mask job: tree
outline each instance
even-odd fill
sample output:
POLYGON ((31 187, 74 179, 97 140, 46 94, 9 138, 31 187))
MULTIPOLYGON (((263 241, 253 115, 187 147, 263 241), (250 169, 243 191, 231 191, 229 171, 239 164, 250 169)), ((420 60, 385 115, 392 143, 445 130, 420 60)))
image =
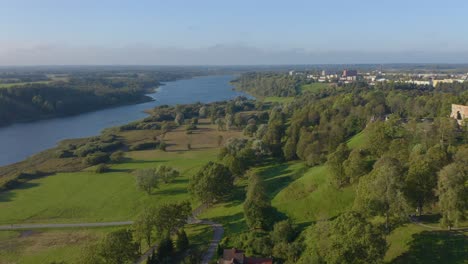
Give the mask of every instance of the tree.
POLYGON ((347 178, 349 178, 351 183, 356 182, 362 176, 366 174, 370 171, 371 167, 368 161, 362 151, 358 149, 353 149, 350 153, 347 159, 343 164, 344 168, 344 172, 347 178))
POLYGON ((236 113, 234 116, 234 122, 235 126, 239 129, 244 125, 244 120, 241 114, 242 113, 236 113))
POLYGON ((215 123, 216 123, 218 131, 225 131, 226 129, 226 125, 225 121, 221 118, 217 118, 219 119, 216 119, 215 123))
POLYGON ((271 233, 271 235, 272 239, 275 244, 282 243, 282 242, 287 243, 292 242, 295 236, 295 231, 290 221, 289 220, 286 220, 275 223, 275 224, 271 233))
POLYGON ((412 205, 416 207, 420 215, 424 205, 435 200, 435 195, 434 191, 437 185, 437 176, 436 172, 426 160, 423 154, 415 153, 413 152, 410 156, 410 160, 408 173, 406 179, 406 189, 405 193, 412 205))
POLYGON ((171 182, 180 175, 180 172, 169 166, 164 165, 160 165, 156 170, 156 174, 159 179, 161 179, 164 183, 168 183, 171 182))
POLYGON ((388 234, 390 230, 390 219, 401 220, 408 216, 409 207, 404 194, 404 171, 398 160, 388 158, 384 156, 377 161, 371 173, 360 178, 355 201, 355 208, 370 215, 380 215, 385 217, 385 227, 388 234))
POLYGON ((110 157, 111 162, 115 163, 119 163, 123 161, 125 159, 125 155, 123 151, 117 151, 113 153, 112 153, 110 157))
POLYGON ((110 169, 110 167, 106 164, 98 164, 95 168, 95 173, 101 174, 102 173, 108 172, 110 169))
POLYGON ((184 117, 183 113, 179 113, 181 112, 177 113, 174 121, 178 126, 182 125, 184 122, 184 117))
POLYGON ((152 236, 155 225, 155 217, 156 213, 155 208, 151 207, 149 208, 145 208, 145 209, 137 218, 134 222, 133 226, 135 237, 138 241, 140 241, 144 238, 148 246, 151 246, 152 240, 152 236))
POLYGON ((186 201, 184 202, 168 204, 165 204, 155 209, 154 221, 154 225, 156 230, 158 234, 173 233, 186 224, 188 218, 191 214, 191 207, 190 202, 186 201))
POLYGON ((189 241, 186 232, 182 229, 177 232, 176 247, 179 252, 183 252, 189 248, 189 241))
POLYGON ((306 257, 302 259, 302 263, 325 263, 329 264, 356 263, 381 263, 386 251, 386 242, 381 232, 358 213, 354 212, 348 212, 338 216, 334 221, 326 221, 317 223, 308 233, 307 242, 307 248, 306 257))
POLYGON ((248 226, 252 229, 267 229, 271 226, 272 220, 272 211, 270 199, 268 197, 264 186, 261 178, 256 174, 252 174, 249 178, 249 183, 247 191, 247 196, 243 206, 245 218, 248 226))
POLYGON ((468 210, 468 188, 467 184, 468 180, 468 148, 461 148, 457 153, 455 157, 455 162, 444 167, 438 174, 439 177, 438 184, 439 206, 442 213, 442 224, 450 229, 453 226, 458 226, 460 221, 466 219, 466 210, 468 210))
POLYGON ((194 175, 190 181, 189 187, 189 191, 197 198, 201 201, 205 203, 212 203, 221 200, 232 193, 234 187, 233 182, 233 178, 231 173, 228 168, 221 164, 212 162, 210 162, 205 165, 194 175))
POLYGON ((341 143, 338 147, 335 152, 331 153, 328 157, 327 163, 326 164, 329 169, 331 173, 332 178, 332 182, 336 187, 340 188, 345 184, 349 182, 349 177, 345 174, 345 170, 343 164, 347 159, 350 152, 348 147, 346 143, 341 143))
POLYGON ((288 138, 288 139, 286 142, 284 147, 283 148, 283 154, 285 159, 289 161, 290 160, 294 160, 296 157, 296 148, 297 144, 293 138, 288 138))
POLYGON ((207 108, 206 106, 202 106, 199 110, 199 117, 201 118, 205 118, 207 115, 207 108))
POLYGON ((230 130, 234 123, 234 119, 233 115, 228 113, 228 114, 225 115, 225 119, 226 129, 229 130, 230 130))
POLYGON ((156 254, 158 259, 159 260, 155 263, 167 263, 167 264, 171 263, 173 252, 174 254, 174 247, 172 239, 171 240, 170 236, 168 232, 164 237, 159 243, 156 254))
POLYGON ((146 194, 151 194, 153 188, 158 188, 158 179, 154 169, 138 169, 140 170, 136 170, 135 175, 136 173, 136 183, 138 188, 146 192, 148 193, 146 194))
POLYGON ((133 240, 132 232, 129 230, 123 229, 121 230, 113 231, 106 236, 102 242, 100 250, 100 255, 102 256, 106 263, 110 263, 115 264, 133 262, 138 255, 138 245, 133 240))

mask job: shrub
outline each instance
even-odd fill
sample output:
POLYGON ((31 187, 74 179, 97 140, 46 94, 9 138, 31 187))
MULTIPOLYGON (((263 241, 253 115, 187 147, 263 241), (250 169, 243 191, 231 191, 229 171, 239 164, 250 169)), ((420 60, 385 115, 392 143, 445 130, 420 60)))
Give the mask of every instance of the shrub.
POLYGON ((109 154, 102 152, 99 152, 88 155, 84 160, 84 163, 87 165, 96 165, 101 163, 105 163, 109 161, 109 154))
POLYGON ((134 151, 137 150, 142 150, 155 149, 159 146, 159 142, 155 142, 150 142, 138 143, 130 147, 130 150, 134 151))
POLYGON ((67 158, 75 156, 73 154, 73 153, 67 150, 59 150, 55 153, 55 157, 58 158, 67 158))
POLYGON ((107 165, 103 163, 102 163, 98 165, 97 165, 95 169, 95 173, 104 173, 110 171, 110 167, 107 165))
POLYGON ((123 161, 125 157, 124 156, 124 152, 122 151, 117 151, 113 153, 112 153, 110 157, 111 162, 115 163, 119 163, 123 161))

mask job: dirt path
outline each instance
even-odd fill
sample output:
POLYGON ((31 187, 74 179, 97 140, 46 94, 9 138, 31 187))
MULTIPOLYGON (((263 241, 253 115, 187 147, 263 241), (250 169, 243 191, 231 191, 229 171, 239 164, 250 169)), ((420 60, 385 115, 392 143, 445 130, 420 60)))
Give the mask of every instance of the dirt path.
MULTIPOLYGON (((23 230, 40 229, 63 228, 92 227, 102 227, 123 226, 132 225, 134 221, 123 221, 119 222, 111 222, 89 223, 81 223, 59 224, 22 224, 0 225, 0 230, 23 230)), ((202 220, 198 219, 198 215, 209 206, 205 205, 202 205, 193 210, 192 215, 187 221, 188 224, 197 224, 210 225, 213 230, 213 237, 210 243, 207 251, 203 256, 202 264, 208 264, 215 254, 217 246, 220 242, 222 238, 224 233, 224 229, 221 224, 217 223, 207 220, 202 220)), ((144 263, 148 257, 156 248, 158 244, 155 244, 145 252, 135 263, 136 264, 144 263)))
POLYGON ((207 251, 203 256, 202 260, 202 264, 208 264, 210 261, 214 256, 216 252, 218 244, 219 244, 222 238, 224 233, 224 229, 221 224, 216 223, 211 221, 203 220, 202 219, 201 224, 206 224, 211 226, 213 230, 213 237, 209 245, 209 247, 207 251))
POLYGON ((421 223, 418 219, 414 217, 410 217, 410 221, 414 224, 418 225, 425 228, 438 231, 468 231, 468 227, 455 228, 453 227, 449 230, 450 229, 445 229, 438 227, 432 226, 425 224, 421 223))

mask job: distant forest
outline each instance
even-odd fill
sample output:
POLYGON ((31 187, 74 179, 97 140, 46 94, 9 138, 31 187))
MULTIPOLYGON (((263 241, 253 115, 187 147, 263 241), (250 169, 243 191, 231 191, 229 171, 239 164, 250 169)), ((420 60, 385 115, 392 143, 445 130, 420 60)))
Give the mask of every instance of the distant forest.
POLYGON ((23 121, 30 121, 47 118, 72 115, 114 106, 143 102, 151 100, 146 95, 163 82, 192 77, 200 74, 200 72, 181 71, 177 72, 160 71, 156 72, 152 71, 130 72, 112 71, 106 72, 98 71, 96 72, 77 72, 61 73, 60 75, 31 73, 0 73, 0 126, 23 121))

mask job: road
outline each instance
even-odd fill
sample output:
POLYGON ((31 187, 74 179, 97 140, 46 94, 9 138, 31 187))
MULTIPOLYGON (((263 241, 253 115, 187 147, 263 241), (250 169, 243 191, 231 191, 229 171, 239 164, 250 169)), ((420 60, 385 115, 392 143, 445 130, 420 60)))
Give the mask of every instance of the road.
POLYGON ((217 249, 217 247, 220 242, 222 238, 224 233, 224 229, 221 224, 216 223, 211 221, 203 220, 202 219, 201 224, 206 224, 211 226, 213 230, 213 237, 210 243, 207 251, 204 255, 202 260, 202 264, 208 264, 215 254, 217 249))
MULTIPOLYGON (((50 224, 22 224, 0 225, 0 230, 22 230, 39 229, 62 228, 97 227, 102 227, 123 226, 132 225, 134 221, 122 221, 120 222, 110 222, 88 223, 50 224)), ((221 224, 206 220, 201 220, 197 218, 200 213, 208 207, 205 205, 201 205, 193 211, 192 216, 187 221, 188 224, 197 224, 210 225, 213 230, 213 236, 211 240, 207 251, 203 256, 202 264, 208 264, 210 260, 214 257, 217 247, 220 242, 222 238, 224 233, 224 229, 221 224)), ((145 252, 135 263, 136 264, 144 263, 150 254, 157 248, 157 244, 155 244, 145 252)))

